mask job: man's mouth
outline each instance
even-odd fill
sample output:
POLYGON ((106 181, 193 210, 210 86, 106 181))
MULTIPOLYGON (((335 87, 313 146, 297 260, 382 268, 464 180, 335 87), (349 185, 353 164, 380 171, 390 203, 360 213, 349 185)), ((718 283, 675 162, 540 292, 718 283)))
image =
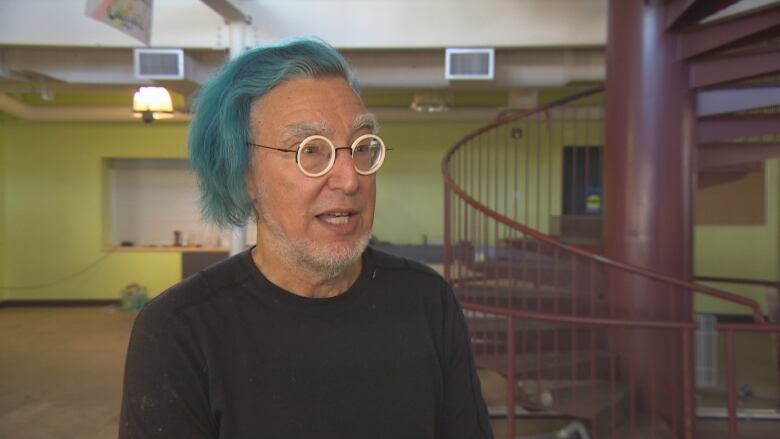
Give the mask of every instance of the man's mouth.
POLYGON ((329 224, 334 225, 346 225, 349 221, 350 216, 354 213, 346 212, 328 212, 330 213, 325 213, 318 216, 321 220, 329 224))

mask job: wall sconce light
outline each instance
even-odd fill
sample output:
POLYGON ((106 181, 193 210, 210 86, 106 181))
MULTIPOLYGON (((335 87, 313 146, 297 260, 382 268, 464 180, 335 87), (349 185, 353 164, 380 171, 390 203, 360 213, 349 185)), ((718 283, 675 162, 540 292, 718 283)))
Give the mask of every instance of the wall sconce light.
POLYGON ((150 123, 155 120, 160 119, 173 118, 173 107, 171 97, 168 91, 163 87, 140 87, 138 91, 134 93, 133 104, 133 113, 134 117, 142 119, 146 123, 150 123))
POLYGON ((424 113, 437 113, 449 111, 447 96, 440 93, 416 93, 410 106, 413 111, 424 113))

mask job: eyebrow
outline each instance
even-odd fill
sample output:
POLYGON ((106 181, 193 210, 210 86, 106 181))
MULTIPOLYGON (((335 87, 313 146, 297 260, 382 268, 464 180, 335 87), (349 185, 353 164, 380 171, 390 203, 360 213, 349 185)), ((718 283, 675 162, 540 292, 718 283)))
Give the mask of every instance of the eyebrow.
POLYGON ((327 136, 330 130, 328 128, 323 122, 301 122, 299 123, 291 124, 284 128, 281 138, 283 144, 288 145, 292 143, 296 140, 300 140, 313 135, 320 135, 327 136))
POLYGON ((357 116, 353 122, 352 127, 352 132, 354 133, 362 129, 368 129, 371 134, 376 134, 379 129, 379 124, 377 119, 375 115, 371 113, 364 113, 357 116))
MULTIPOLYGON (((284 128, 281 139, 283 145, 289 145, 312 135, 321 135, 327 137, 331 131, 323 122, 301 122, 292 124, 284 128)), ((375 115, 371 113, 362 113, 353 120, 351 129, 352 133, 366 129, 372 134, 376 134, 379 129, 379 124, 375 115)))

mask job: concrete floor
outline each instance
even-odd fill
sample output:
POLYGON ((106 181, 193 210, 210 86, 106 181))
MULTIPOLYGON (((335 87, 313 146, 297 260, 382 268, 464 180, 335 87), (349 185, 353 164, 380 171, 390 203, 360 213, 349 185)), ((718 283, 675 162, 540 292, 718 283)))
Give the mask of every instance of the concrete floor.
POLYGON ((113 308, 62 308, 0 308, 0 439, 116 439, 121 390, 123 365, 129 334, 135 315, 118 311, 113 308))
MULTIPOLYGON (((35 308, 0 308, 0 439, 116 439, 124 360, 129 334, 135 314, 122 312, 112 307, 71 307, 35 308)), ((738 346, 739 385, 750 384, 757 398, 753 401, 740 401, 740 408, 776 407, 778 399, 773 339, 748 335, 739 337, 738 346)), ((740 422, 741 437, 780 437, 778 422, 740 422)), ((561 426, 561 420, 540 420, 518 419, 519 434, 534 436, 561 426)), ((725 403, 723 389, 724 376, 721 369, 719 387, 699 395, 701 405, 722 407, 725 403)), ((725 424, 721 421, 699 421, 699 438, 725 437, 725 424)), ((503 437, 504 421, 498 419, 493 422, 498 437, 503 437)), ((488 394, 490 386, 485 382, 488 394)))

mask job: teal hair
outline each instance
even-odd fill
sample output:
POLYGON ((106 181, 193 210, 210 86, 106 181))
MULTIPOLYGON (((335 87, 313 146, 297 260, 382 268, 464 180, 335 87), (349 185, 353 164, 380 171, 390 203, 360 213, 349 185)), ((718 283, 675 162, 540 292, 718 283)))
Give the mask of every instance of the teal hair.
POLYGON ((204 219, 221 227, 245 225, 254 210, 245 185, 245 176, 251 161, 250 140, 250 116, 252 104, 278 85, 296 78, 317 78, 329 76, 343 77, 359 95, 359 86, 344 58, 331 46, 320 40, 308 38, 301 38, 253 48, 225 64, 200 90, 194 102, 194 114, 189 131, 188 145, 190 160, 198 178, 201 197, 201 206, 204 219))

